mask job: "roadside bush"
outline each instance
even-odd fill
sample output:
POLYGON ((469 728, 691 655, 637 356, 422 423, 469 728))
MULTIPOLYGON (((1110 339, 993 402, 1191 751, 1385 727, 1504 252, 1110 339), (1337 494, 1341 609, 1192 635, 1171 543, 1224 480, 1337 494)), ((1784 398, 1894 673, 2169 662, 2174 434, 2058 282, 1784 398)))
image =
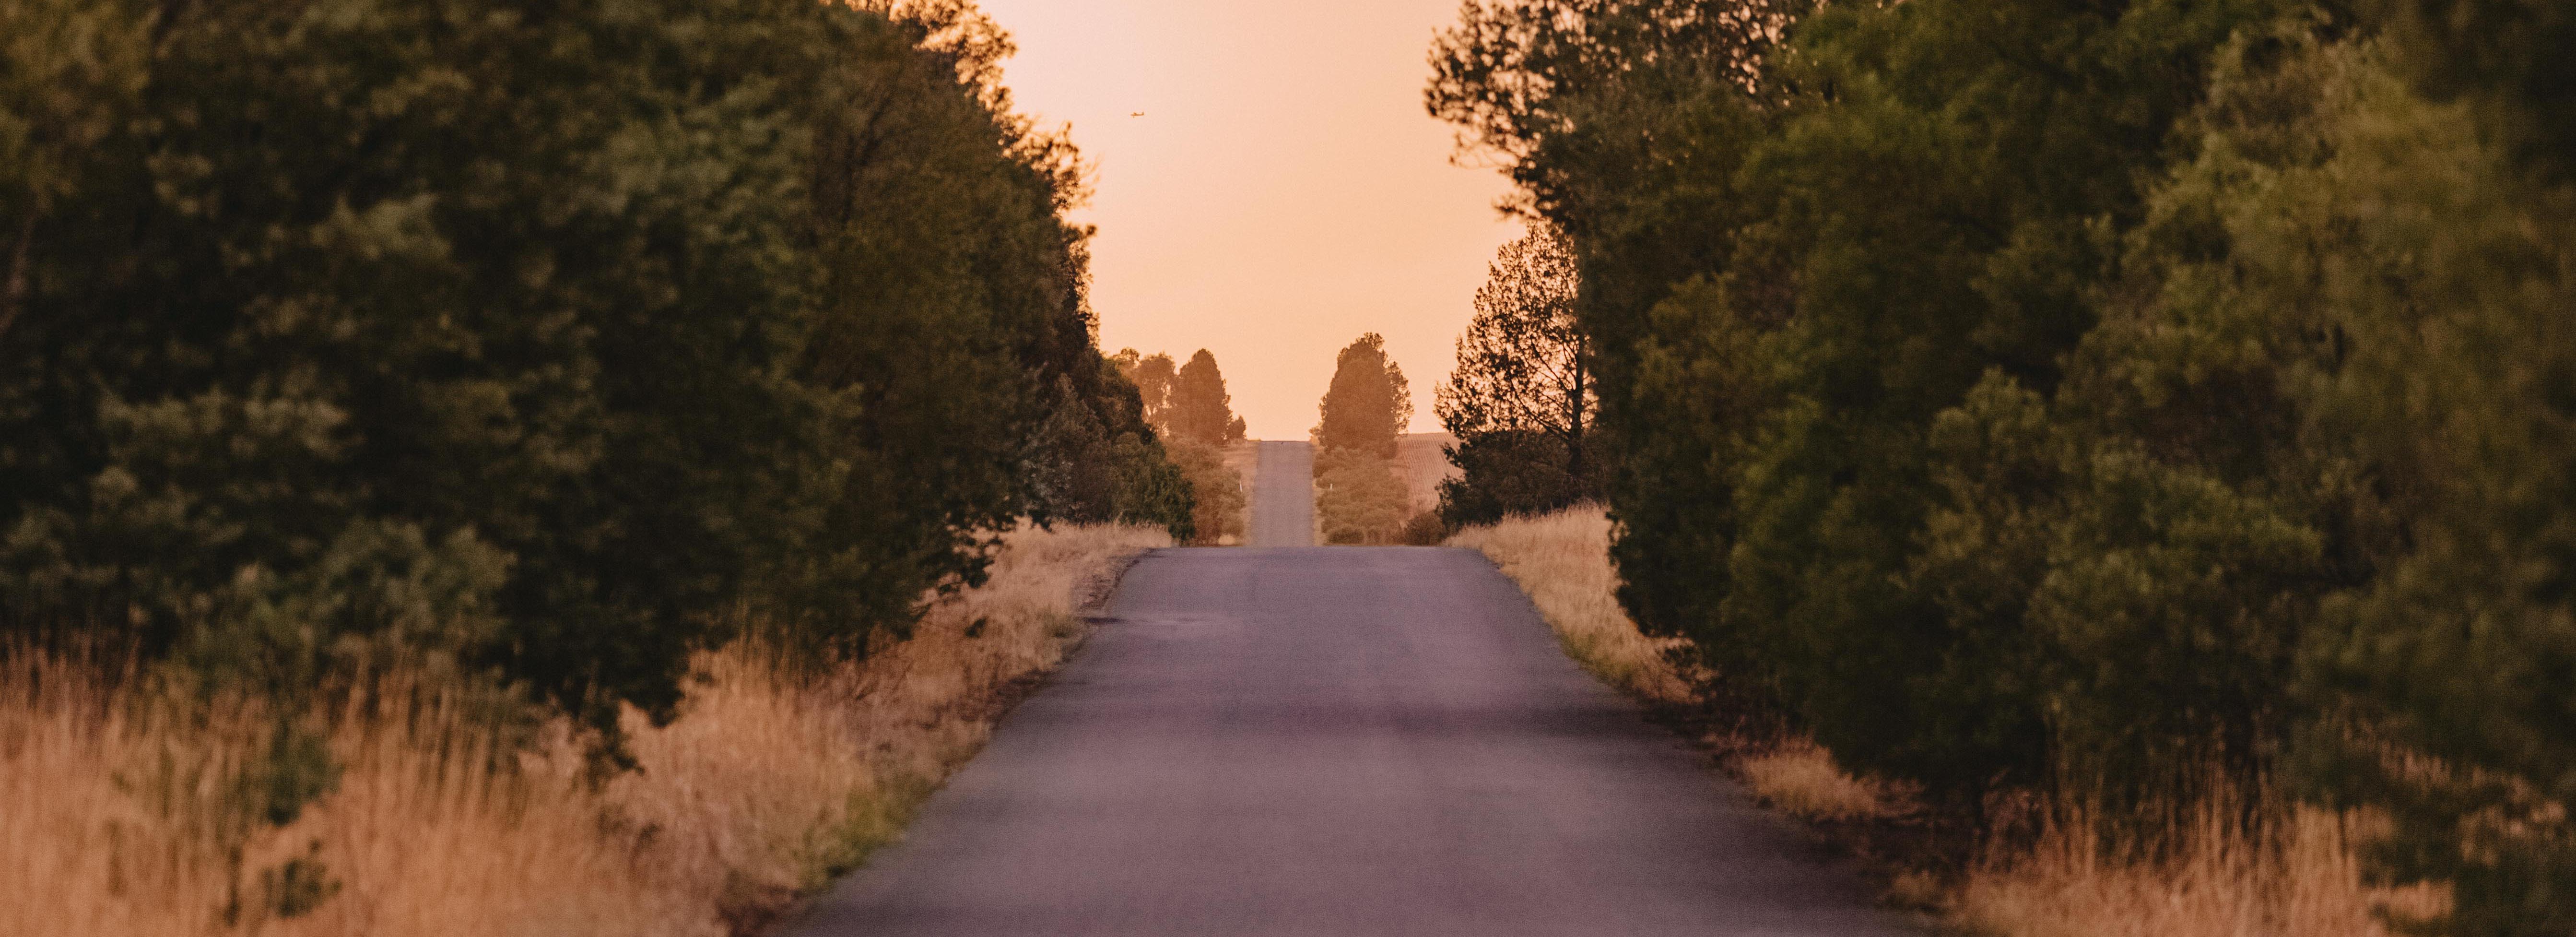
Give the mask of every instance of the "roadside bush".
POLYGON ((1443 544, 1453 532, 1453 528, 1445 522, 1437 510, 1418 512, 1405 522, 1399 537, 1399 543, 1412 546, 1437 546, 1443 544))

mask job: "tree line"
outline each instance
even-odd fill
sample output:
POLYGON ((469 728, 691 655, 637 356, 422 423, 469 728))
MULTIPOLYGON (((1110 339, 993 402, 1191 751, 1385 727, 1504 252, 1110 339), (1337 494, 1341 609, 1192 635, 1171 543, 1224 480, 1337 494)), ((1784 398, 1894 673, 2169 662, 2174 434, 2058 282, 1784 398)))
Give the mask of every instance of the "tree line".
MULTIPOLYGON (((2576 11, 2549 0, 1925 0, 1821 5, 1790 0, 1477 0, 1435 44, 1428 106, 1516 183, 1510 207, 1562 237, 1571 258, 1577 360, 1599 407, 1581 446, 1617 521, 1623 603, 1650 632, 1687 637, 1729 693, 1822 740, 1844 759, 1970 813, 2014 790, 2096 802, 2152 825, 2233 790, 2286 790, 2328 805, 2373 807, 2394 821, 2377 868, 2395 880, 2449 882, 2457 907, 2426 932, 2541 936, 2576 923, 2576 362, 2576 38, 2576 11)), ((1466 427, 1460 463, 1478 480, 1477 453, 1564 437, 1557 416, 1492 418, 1473 381, 1442 398, 1466 427)), ((1511 472, 1562 473, 1549 456, 1518 459, 1511 472)))
POLYGON ((1178 537, 1181 542, 1205 545, 1230 545, 1246 535, 1248 499, 1238 472, 1226 461, 1225 448, 1246 440, 1246 422, 1231 411, 1231 401, 1221 369, 1208 349, 1197 350, 1186 363, 1176 366, 1168 353, 1146 355, 1127 347, 1109 358, 1118 370, 1140 392, 1143 418, 1165 444, 1165 451, 1187 485, 1192 501, 1190 534, 1178 537))
POLYGON ((1009 40, 962 0, 564 2, 309 0, 32 0, 0 6, 0 627, 10 640, 123 644, 215 678, 286 694, 394 650, 497 676, 613 737, 620 704, 669 718, 694 651, 759 628, 783 646, 849 655, 907 627, 926 593, 978 582, 998 532, 1027 520, 1151 522, 1191 536, 1192 492, 1146 419, 1136 387, 1097 351, 1086 293, 1087 230, 1064 219, 1084 193, 1074 148, 1015 113, 997 74, 1009 40))

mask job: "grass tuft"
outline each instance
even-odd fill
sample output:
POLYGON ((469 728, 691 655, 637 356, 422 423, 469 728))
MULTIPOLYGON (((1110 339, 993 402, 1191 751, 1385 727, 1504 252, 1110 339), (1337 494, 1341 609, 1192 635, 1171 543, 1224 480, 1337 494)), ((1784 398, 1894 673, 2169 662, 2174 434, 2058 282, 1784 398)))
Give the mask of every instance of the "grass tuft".
POLYGON ((1790 815, 1813 822, 1841 822, 1891 816, 1903 811, 1901 800, 1882 783, 1853 776, 1838 767, 1829 752, 1807 739, 1791 739, 1769 750, 1740 757, 1732 766, 1754 795, 1766 803, 1790 815))

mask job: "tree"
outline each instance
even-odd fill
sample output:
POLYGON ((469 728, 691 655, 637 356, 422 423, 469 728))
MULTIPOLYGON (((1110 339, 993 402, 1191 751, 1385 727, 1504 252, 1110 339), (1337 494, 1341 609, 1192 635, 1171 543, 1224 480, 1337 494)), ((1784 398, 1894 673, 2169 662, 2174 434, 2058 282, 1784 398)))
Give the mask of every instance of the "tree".
POLYGON ((1396 453, 1397 442, 1412 417, 1410 390, 1400 367, 1385 354, 1383 336, 1368 332, 1338 353, 1335 373, 1320 406, 1321 419, 1314 432, 1317 445, 1323 449, 1367 452, 1390 460, 1396 453))
POLYGON ((1222 449, 1185 440, 1176 440, 1169 450, 1171 458, 1192 493, 1192 532, 1177 538, 1180 542, 1202 545, 1224 545, 1229 537, 1240 539, 1247 527, 1247 496, 1239 473, 1226 462, 1222 449))
POLYGON ((1192 493, 1193 534, 1178 537, 1181 541, 1213 545, 1244 532, 1246 499, 1239 475, 1224 462, 1223 445, 1241 439, 1243 422, 1232 415, 1223 377, 1211 352, 1199 349, 1186 364, 1175 370, 1167 353, 1144 356, 1128 348, 1110 360, 1146 389, 1147 407, 1171 457, 1192 493))
POLYGON ((1172 385, 1168 421, 1173 436, 1207 446, 1219 447, 1240 435, 1234 431, 1235 422, 1224 380, 1213 354, 1201 348, 1180 368, 1172 385))
POLYGON ((1596 495, 1585 439, 1597 409, 1585 338, 1575 310, 1579 284, 1573 254, 1555 231, 1542 227, 1502 248, 1475 300, 1476 315, 1458 342, 1458 364, 1437 394, 1435 407, 1446 429, 1459 440, 1447 453, 1464 474, 1442 484, 1442 516, 1451 524, 1488 523, 1506 515, 1550 511, 1596 495))
POLYGON ((1143 418, 1159 432, 1166 436, 1171 435, 1169 406, 1176 377, 1175 364, 1168 354, 1158 353, 1142 357, 1133 347, 1121 351, 1111 359, 1126 379, 1132 383, 1140 394, 1143 418))
POLYGON ((2216 802, 2260 801, 2291 787, 2390 817, 2380 871, 2449 885, 2455 910, 2423 933, 2564 934, 2576 919, 2576 736, 2568 689, 2576 647, 2576 453, 2568 327, 2573 141, 2567 5, 2525 0, 2418 0, 2318 6, 2262 0, 2006 0, 1807 5, 1792 24, 1761 3, 1506 0, 1472 4, 1437 49, 1430 103, 1476 149, 1501 156, 1521 190, 1513 206, 1569 232, 1584 285, 1575 302, 1598 382, 1623 602, 1649 630, 1686 636, 1725 686, 1827 742, 1846 763, 1923 783, 1936 802, 1970 813, 2002 789, 2056 790, 2110 822, 2154 828, 2216 802))
POLYGON ((1711 89, 1776 96, 1766 62, 1795 13, 1816 5, 1809 0, 1474 0, 1463 7, 1460 24, 1437 35, 1431 52, 1434 74, 1424 96, 1429 112, 1457 128, 1459 149, 1498 155, 1519 187, 1519 210, 1554 220, 1602 206, 1583 205, 1594 166, 1569 165, 1563 157, 1579 153, 1591 161, 1613 154, 1594 133, 1602 123, 1630 120, 1677 103, 1666 91, 1711 89))
POLYGON ((1333 379, 1320 405, 1321 419, 1314 433, 1319 452, 1315 464, 1318 520, 1327 543, 1396 543, 1409 517, 1409 492, 1395 473, 1393 457, 1413 411, 1409 388, 1399 366, 1385 355, 1383 337, 1369 332, 1338 353, 1333 379))
POLYGON ((1132 392, 1109 361, 1101 362, 1102 384, 1088 392, 1061 377, 1048 419, 1033 438, 1026 473, 1033 483, 1032 516, 1041 522, 1130 523, 1165 527, 1179 543, 1197 537, 1196 521, 1202 513, 1182 459, 1186 446, 1161 444, 1140 417, 1132 392))

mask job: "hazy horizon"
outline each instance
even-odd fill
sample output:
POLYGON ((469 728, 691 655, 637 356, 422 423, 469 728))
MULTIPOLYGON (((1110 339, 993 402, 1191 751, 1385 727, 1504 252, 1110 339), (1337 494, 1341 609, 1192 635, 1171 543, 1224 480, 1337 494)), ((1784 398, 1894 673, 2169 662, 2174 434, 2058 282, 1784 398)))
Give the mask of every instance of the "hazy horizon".
POLYGON ((1380 332, 1413 386, 1416 431, 1435 430, 1430 391, 1449 370, 1458 336, 1494 249, 1522 231, 1492 207, 1508 186, 1496 171, 1451 166, 1451 133, 1420 104, 1432 31, 1456 20, 1455 0, 1345 1, 1290 5, 1213 5, 1167 0, 985 0, 983 9, 1011 32, 1021 52, 1005 68, 1018 107, 1048 125, 1065 124, 1096 170, 1094 198, 1075 218, 1096 225, 1093 296, 1105 352, 1127 347, 1184 358, 1203 346, 1219 358, 1237 411, 1256 438, 1303 439, 1312 426, 1338 350, 1364 331, 1380 332))

